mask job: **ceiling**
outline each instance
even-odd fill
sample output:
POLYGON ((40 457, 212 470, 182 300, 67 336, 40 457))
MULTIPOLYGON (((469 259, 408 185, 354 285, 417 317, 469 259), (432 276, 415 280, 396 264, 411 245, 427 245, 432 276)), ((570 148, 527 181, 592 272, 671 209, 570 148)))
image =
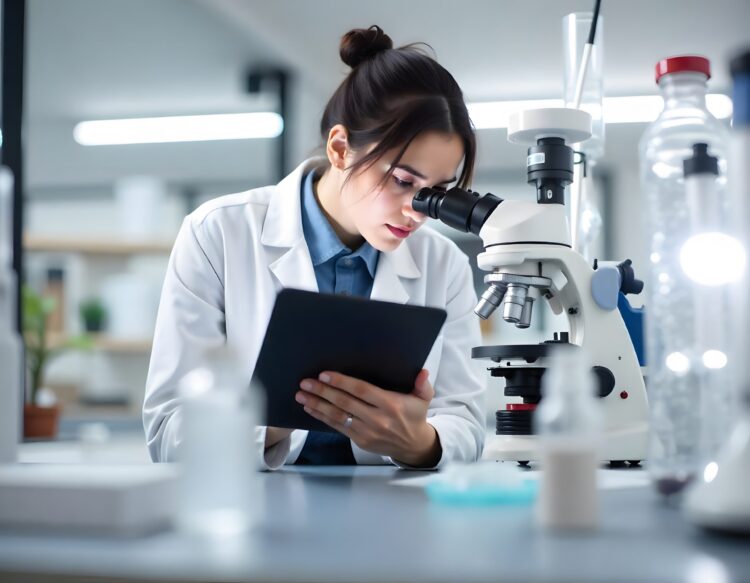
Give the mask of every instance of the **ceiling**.
MULTIPOLYGON (((468 101, 556 97, 562 94, 562 17, 569 12, 591 10, 594 0, 377 0, 273 0, 28 0, 26 117, 35 138, 30 157, 30 180, 53 185, 65 168, 70 180, 84 180, 88 168, 99 182, 113 174, 131 171, 123 150, 75 151, 70 132, 72 124, 83 119, 244 111, 273 107, 269 98, 249 96, 244 89, 244 74, 253 62, 284 64, 297 73, 297 109, 293 159, 303 157, 317 141, 315 129, 325 101, 348 70, 338 58, 339 37, 350 28, 379 23, 398 45, 419 41, 427 42, 460 83, 468 101), (70 156, 59 155, 57 165, 50 161, 68 143, 70 156)), ((728 91, 727 59, 749 39, 750 0, 603 0, 603 39, 605 54, 605 94, 614 95, 654 93, 653 68, 659 57, 688 52, 706 54, 714 63, 713 91, 728 91)), ((155 167, 172 164, 165 177, 176 180, 189 169, 194 175, 207 172, 199 161, 209 159, 212 173, 241 180, 248 175, 249 161, 258 158, 247 149, 241 159, 215 155, 219 145, 194 146, 196 163, 181 159, 181 145, 141 148, 155 167)), ((504 130, 480 132, 479 168, 518 168, 523 148, 507 144, 504 130)), ((607 164, 635 159, 637 141, 643 125, 608 126, 607 164)))
MULTIPOLYGON (((398 45, 418 41, 427 42, 434 48, 438 58, 457 78, 469 100, 478 100, 560 96, 562 91, 562 17, 571 12, 593 10, 594 0, 406 0, 329 0, 314 2, 303 0, 198 0, 203 6, 223 16, 230 23, 268 46, 327 92, 340 80, 345 70, 337 55, 340 36, 350 28, 379 24, 398 45)), ((668 55, 689 52, 704 54, 715 62, 715 89, 728 88, 727 58, 737 48, 749 42, 750 1, 739 0, 603 0, 602 7, 605 60, 605 91, 612 95, 654 92, 653 69, 656 61, 668 55)))
MULTIPOLYGON (((431 44, 439 60, 456 76, 469 101, 516 98, 559 97, 562 91, 562 17, 569 12, 592 9, 593 0, 380 0, 368 3, 362 0, 91 0, 28 0, 29 109, 37 118, 167 111, 199 111, 247 107, 242 75, 249 61, 282 61, 300 74, 307 89, 328 96, 347 71, 337 56, 339 39, 350 28, 378 23, 399 45, 420 40, 431 44)), ((604 0, 602 5, 605 60, 605 93, 615 95, 655 92, 652 70, 657 59, 672 54, 690 52, 705 54, 714 62, 713 90, 728 90, 727 59, 737 48, 749 42, 747 24, 750 20, 750 0, 604 0)))

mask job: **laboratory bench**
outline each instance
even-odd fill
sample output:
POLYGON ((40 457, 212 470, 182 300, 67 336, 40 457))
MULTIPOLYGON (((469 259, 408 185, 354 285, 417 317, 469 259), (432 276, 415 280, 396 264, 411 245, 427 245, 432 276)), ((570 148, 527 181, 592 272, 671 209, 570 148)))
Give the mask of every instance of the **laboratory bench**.
MULTIPOLYGON (((647 485, 643 469, 599 470, 617 479, 601 491, 601 522, 595 533, 547 533, 535 526, 533 506, 464 507, 441 505, 429 500, 420 482, 430 473, 405 471, 390 467, 291 467, 260 475, 262 516, 253 531, 244 537, 204 539, 169 530, 136 537, 0 529, 0 579, 3 583, 123 581, 404 582, 609 582, 681 581, 691 583, 721 583, 750 581, 750 540, 707 534, 687 524, 675 506, 666 504, 647 485)), ((42 461, 44 454, 37 446, 22 450, 21 461, 42 461)), ((142 460, 141 449, 123 458, 132 464, 142 460)), ((69 451, 57 459, 72 459, 69 451)))

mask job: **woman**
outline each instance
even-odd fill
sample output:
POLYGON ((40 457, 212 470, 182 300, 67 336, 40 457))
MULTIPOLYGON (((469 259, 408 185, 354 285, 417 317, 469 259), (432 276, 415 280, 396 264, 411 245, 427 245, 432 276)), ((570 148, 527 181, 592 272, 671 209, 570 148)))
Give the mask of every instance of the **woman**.
POLYGON ((277 185, 210 200, 186 218, 175 242, 162 292, 143 412, 149 449, 155 462, 173 460, 179 447, 181 415, 175 387, 182 376, 198 364, 205 351, 225 344, 244 357, 249 379, 259 352, 277 292, 284 287, 357 295, 382 300, 445 308, 449 316, 410 394, 400 394, 327 370, 316 379, 302 379, 296 401, 311 415, 337 430, 335 434, 268 427, 257 428, 257 443, 265 469, 275 469, 286 463, 327 464, 395 464, 402 467, 433 468, 452 460, 476 460, 481 454, 484 432, 482 407, 483 387, 469 359, 470 348, 480 343, 478 321, 472 312, 476 301, 469 261, 450 240, 429 229, 417 231, 426 218, 411 207, 412 196, 422 187, 446 188, 454 181, 466 188, 470 182, 475 156, 475 137, 459 86, 444 68, 413 45, 394 49, 390 38, 377 26, 349 31, 341 40, 340 58, 353 69, 331 97, 320 123, 327 157, 305 161, 277 185))

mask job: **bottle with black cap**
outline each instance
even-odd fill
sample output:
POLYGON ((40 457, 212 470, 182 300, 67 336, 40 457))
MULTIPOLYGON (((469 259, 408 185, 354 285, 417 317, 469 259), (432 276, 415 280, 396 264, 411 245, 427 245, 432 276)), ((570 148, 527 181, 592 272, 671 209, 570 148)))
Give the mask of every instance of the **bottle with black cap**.
POLYGON ((690 236, 683 244, 680 254, 680 263, 689 280, 695 308, 693 321, 695 341, 696 380, 700 387, 700 399, 691 406, 700 412, 700 425, 696 426, 694 434, 699 438, 698 446, 701 466, 713 458, 724 440, 733 415, 728 367, 728 356, 732 342, 729 329, 732 316, 730 309, 731 282, 735 281, 741 269, 744 253, 741 243, 731 233, 726 212, 727 194, 718 186, 719 170, 718 157, 711 155, 707 143, 697 143, 692 146, 693 154, 683 162, 686 199, 689 212, 690 236))

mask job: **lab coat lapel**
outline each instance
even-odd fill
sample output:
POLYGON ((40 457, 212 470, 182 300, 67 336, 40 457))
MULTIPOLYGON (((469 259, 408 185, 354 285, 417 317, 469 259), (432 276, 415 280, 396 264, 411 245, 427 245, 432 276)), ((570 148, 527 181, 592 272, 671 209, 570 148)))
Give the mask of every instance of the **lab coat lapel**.
POLYGON ((269 268, 274 275, 279 281, 283 288, 292 288, 318 292, 317 282, 308 248, 304 239, 300 239, 296 244, 281 255, 277 260, 270 264, 269 268))
POLYGON ((407 242, 403 242, 395 251, 380 254, 370 299, 405 304, 411 299, 408 291, 404 284, 403 279, 411 279, 418 278, 421 274, 415 263, 407 242))
POLYGON ((275 191, 271 196, 260 240, 265 246, 275 248, 268 251, 271 257, 277 256, 269 265, 269 269, 278 280, 283 288, 294 288, 318 292, 317 281, 308 248, 304 238, 301 219, 301 185, 304 175, 315 166, 317 160, 313 159, 304 162, 278 184, 275 191))

